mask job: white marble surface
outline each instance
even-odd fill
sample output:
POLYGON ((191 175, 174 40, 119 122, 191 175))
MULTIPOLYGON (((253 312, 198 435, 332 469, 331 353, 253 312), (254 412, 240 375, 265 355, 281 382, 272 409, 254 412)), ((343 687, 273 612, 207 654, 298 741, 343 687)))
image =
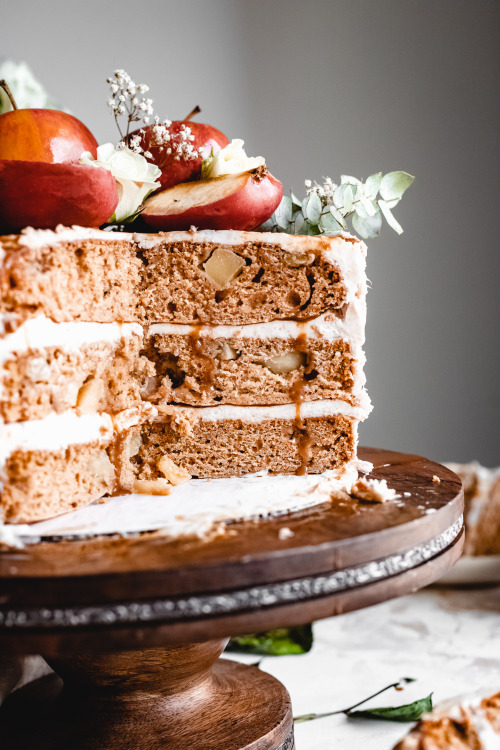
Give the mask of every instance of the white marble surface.
MULTIPOLYGON (((264 658, 260 667, 280 679, 291 693, 294 715, 330 711, 347 707, 402 677, 412 677, 417 679, 401 692, 390 690, 366 706, 396 705, 410 702, 433 692, 434 703, 453 696, 491 687, 492 691, 500 689, 500 586, 487 588, 467 589, 432 588, 360 611, 316 623, 314 627, 314 644, 310 653, 302 656, 264 658)), ((413 724, 350 720, 341 715, 298 724, 295 728, 297 750, 390 750, 413 724)), ((245 661, 254 662, 256 657, 245 657, 245 661)))

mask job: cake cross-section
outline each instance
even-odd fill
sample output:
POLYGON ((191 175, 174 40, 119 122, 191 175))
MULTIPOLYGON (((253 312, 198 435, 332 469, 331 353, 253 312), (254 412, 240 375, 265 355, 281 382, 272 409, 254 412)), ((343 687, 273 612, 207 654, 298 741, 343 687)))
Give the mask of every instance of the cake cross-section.
POLYGON ((281 474, 330 472, 351 477, 356 464, 357 427, 370 411, 363 374, 366 285, 364 243, 349 235, 311 237, 262 232, 200 231, 142 234, 59 227, 56 231, 30 230, 0 238, 0 517, 7 522, 28 522, 71 510, 117 492, 130 491, 166 494, 186 478, 237 476, 258 472, 281 474))

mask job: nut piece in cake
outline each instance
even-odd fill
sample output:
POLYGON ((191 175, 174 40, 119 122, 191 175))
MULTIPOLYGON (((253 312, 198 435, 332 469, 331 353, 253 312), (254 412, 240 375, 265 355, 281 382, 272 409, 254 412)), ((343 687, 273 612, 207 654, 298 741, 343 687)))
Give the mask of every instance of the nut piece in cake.
POLYGON ((177 465, 168 457, 165 455, 158 460, 157 465, 158 469, 173 486, 177 486, 190 480, 191 476, 187 470, 177 465))
POLYGON ((99 378, 92 378, 83 384, 78 393, 77 402, 76 406, 82 414, 93 413, 97 411, 102 398, 104 394, 104 382, 99 378))
POLYGON ((299 352, 289 352, 282 355, 278 355, 263 362, 263 365, 267 368, 274 374, 287 374, 292 371, 297 369, 304 364, 305 359, 305 355, 299 352))
POLYGON ((157 478, 159 479, 145 480, 136 479, 133 484, 133 491, 139 494, 164 495, 169 495, 173 489, 173 485, 165 478, 157 478))
POLYGON ((223 361, 232 361, 238 359, 239 353, 231 345, 224 341, 222 345, 221 349, 218 355, 219 359, 223 361))
POLYGON ((210 282, 217 290, 221 290, 227 287, 245 265, 245 261, 237 254, 225 248, 216 248, 208 260, 202 265, 210 282))

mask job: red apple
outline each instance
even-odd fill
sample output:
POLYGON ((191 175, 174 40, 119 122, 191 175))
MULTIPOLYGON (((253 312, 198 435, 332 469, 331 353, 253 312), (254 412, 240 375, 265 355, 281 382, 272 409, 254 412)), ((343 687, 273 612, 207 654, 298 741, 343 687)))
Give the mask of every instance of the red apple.
MULTIPOLYGON (((167 146, 157 146, 151 145, 154 126, 150 125, 144 128, 144 134, 141 140, 141 147, 152 154, 152 161, 163 171, 160 180, 162 189, 167 188, 177 184, 200 179, 203 156, 188 160, 182 158, 177 161, 172 154, 167 154, 167 146)), ((215 152, 228 145, 229 141, 223 133, 209 125, 185 120, 187 121, 173 121, 168 130, 174 137, 174 143, 178 142, 178 136, 183 125, 189 127, 194 138, 191 144, 194 149, 205 147, 209 156, 211 147, 215 152)), ((135 131, 132 135, 139 133, 139 131, 135 131)))
POLYGON ((144 221, 156 230, 186 230, 193 225, 201 229, 229 229, 250 231, 258 227, 270 217, 280 203, 283 192, 282 183, 272 176, 264 165, 242 173, 225 175, 215 178, 183 183, 159 192, 146 201, 142 214, 144 221))
POLYGON ((83 123, 71 115, 61 111, 46 109, 15 109, 0 115, 0 159, 57 163, 78 162, 84 151, 89 151, 96 157, 97 142, 92 134, 83 123))
POLYGON ((43 162, 12 160, 0 160, 0 233, 16 232, 27 226, 38 228, 53 228, 59 224, 96 227, 106 222, 112 215, 118 203, 118 196, 115 178, 108 170, 92 166, 75 164, 50 164, 43 162))

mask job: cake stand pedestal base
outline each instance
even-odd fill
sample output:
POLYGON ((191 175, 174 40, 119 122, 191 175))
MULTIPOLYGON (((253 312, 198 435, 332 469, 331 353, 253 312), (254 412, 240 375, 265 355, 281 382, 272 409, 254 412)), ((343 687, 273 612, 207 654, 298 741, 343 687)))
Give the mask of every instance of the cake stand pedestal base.
POLYGON ((294 747, 292 710, 287 690, 276 679, 256 668, 219 658, 228 640, 216 640, 179 647, 159 648, 84 656, 72 655, 65 658, 50 659, 50 664, 65 682, 55 675, 44 677, 16 692, 8 699, 7 726, 3 723, 2 750, 68 750, 144 750, 210 748, 214 750, 290 750, 294 747))
POLYGON ((447 469, 422 457, 374 449, 360 449, 360 456, 374 464, 372 479, 384 479, 399 495, 391 502, 370 504, 342 498, 281 517, 232 523, 222 535, 173 539, 159 533, 138 535, 130 538, 51 539, 0 554, 0 654, 42 654, 57 673, 15 691, 0 708, 0 750, 207 750, 291 750, 294 746, 290 700, 285 688, 274 678, 258 669, 219 659, 227 637, 300 624, 358 609, 410 593, 437 580, 458 560, 463 547, 463 490, 459 478, 447 469))

